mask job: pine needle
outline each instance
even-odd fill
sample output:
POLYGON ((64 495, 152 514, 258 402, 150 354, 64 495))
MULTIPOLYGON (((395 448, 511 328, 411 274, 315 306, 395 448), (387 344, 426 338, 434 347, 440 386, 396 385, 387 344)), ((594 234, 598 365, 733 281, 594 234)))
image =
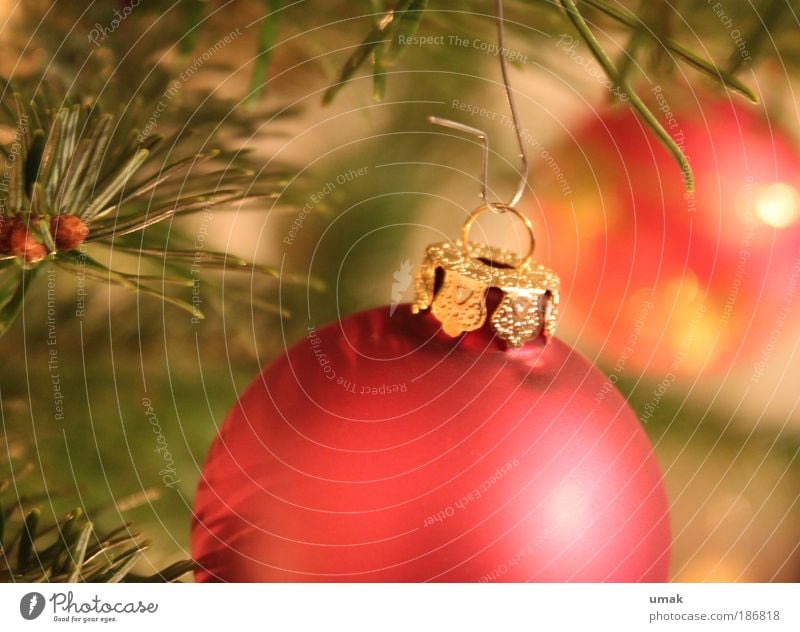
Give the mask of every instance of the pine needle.
POLYGON ((694 191, 694 178, 688 159, 678 145, 635 91, 625 81, 621 79, 613 62, 594 35, 576 6, 574 0, 559 0, 566 13, 581 37, 587 45, 595 58, 609 77, 628 96, 631 106, 643 121, 648 125, 671 154, 679 166, 683 175, 684 185, 687 191, 694 191))

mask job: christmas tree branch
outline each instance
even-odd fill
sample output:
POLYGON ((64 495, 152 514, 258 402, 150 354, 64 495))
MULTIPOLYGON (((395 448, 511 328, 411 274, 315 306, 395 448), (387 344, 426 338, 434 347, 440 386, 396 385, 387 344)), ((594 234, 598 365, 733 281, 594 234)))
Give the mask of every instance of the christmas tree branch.
POLYGON ((644 31, 655 41, 675 55, 675 56, 712 79, 719 82, 725 87, 735 91, 744 96, 754 103, 758 102, 758 96, 743 82, 734 76, 731 70, 725 71, 711 61, 703 58, 681 44, 670 38, 659 36, 646 26, 643 20, 634 14, 626 13, 603 0, 579 0, 583 3, 594 8, 633 30, 641 30, 644 26, 644 31))
MULTIPOLYGON (((789 4, 787 0, 770 0, 767 4, 763 15, 752 27, 747 33, 742 36, 743 41, 748 42, 749 56, 754 59, 760 51, 766 39, 771 38, 771 33, 777 24, 779 19, 787 8, 789 8, 789 4)), ((738 50, 734 50, 731 54, 727 70, 730 75, 738 71, 745 59, 738 50)))
MULTIPOLYGON (((5 470, 0 482, 0 582, 127 582, 132 581, 175 582, 197 566, 190 560, 179 561, 150 576, 135 575, 131 572, 149 546, 129 524, 123 524, 110 531, 100 531, 80 507, 56 520, 46 520, 36 506, 29 509, 24 506, 36 499, 52 499, 54 495, 50 491, 24 496, 18 490, 25 476, 33 470, 32 464, 24 459, 23 449, 18 444, 10 445, 5 436, 0 439, 0 465, 5 470), (15 498, 3 498, 12 488, 15 492, 15 498)), ((116 504, 117 511, 125 511, 135 506, 138 499, 150 498, 150 494, 141 492, 116 504)))
MULTIPOLYGON (((16 130, 15 140, 5 148, 16 157, 6 163, 8 187, 0 190, 0 336, 4 335, 21 311, 26 292, 40 263, 48 260, 70 273, 117 285, 136 293, 152 295, 201 319, 203 315, 186 300, 160 289, 155 282, 191 289, 196 280, 189 269, 179 270, 179 278, 157 277, 110 268, 88 255, 85 249, 95 245, 113 249, 124 236, 147 231, 153 249, 162 251, 165 262, 191 264, 198 258, 209 268, 225 268, 232 271, 264 273, 275 278, 277 270, 222 253, 200 250, 171 252, 170 234, 154 233, 152 227, 183 215, 231 209, 246 201, 268 200, 272 206, 285 186, 285 173, 268 174, 253 184, 254 171, 224 162, 218 150, 195 153, 156 169, 152 161, 165 145, 160 137, 113 126, 114 116, 99 113, 97 107, 68 105, 54 109, 39 101, 26 102, 15 92, 12 105, 2 109, 14 117, 6 122, 16 130), (220 157, 221 169, 211 170, 204 164, 220 157)), ((170 151, 182 154, 176 141, 170 151)), ((295 282, 289 274, 283 280, 295 282)))
POLYGON ((264 14, 258 39, 258 52, 256 56, 251 77, 250 92, 247 101, 248 106, 253 107, 257 104, 262 94, 269 65, 273 47, 279 31, 279 22, 284 3, 280 0, 264 0, 264 14))
MULTIPOLYGON (((627 47, 618 69, 606 51, 596 38, 575 1, 558 2, 584 42, 609 78, 625 93, 636 113, 674 157, 681 170, 686 188, 692 191, 693 177, 686 157, 628 81, 636 52, 648 41, 655 42, 676 59, 685 63, 727 88, 740 94, 755 103, 759 99, 752 89, 734 75, 738 65, 725 70, 710 60, 699 55, 682 44, 649 26, 643 17, 634 12, 621 9, 605 0, 577 0, 600 12, 631 31, 627 47)), ((350 55, 341 70, 338 79, 324 92, 323 103, 329 103, 362 65, 371 57, 374 96, 378 101, 383 97, 386 87, 386 72, 402 51, 403 43, 416 32, 428 6, 426 1, 399 0, 391 10, 380 18, 374 17, 372 29, 350 55)), ((774 7, 777 1, 771 4, 765 17, 773 22, 780 11, 774 7)), ((642 2, 640 13, 648 11, 651 6, 642 2)), ((552 5, 542 0, 526 0, 538 4, 552 5)), ((754 37, 762 31, 754 31, 754 37)))
POLYGON ((692 171, 688 161, 682 150, 635 91, 620 76, 613 62, 600 43, 595 37, 573 0, 560 0, 562 6, 581 37, 587 45, 595 58, 608 76, 629 98, 632 108, 653 131, 673 156, 681 169, 686 189, 691 192, 694 188, 694 184, 692 171))
MULTIPOLYGON (((362 42, 350 56, 342 67, 338 80, 329 87, 323 95, 323 104, 329 104, 341 89, 368 58, 373 54, 373 65, 377 59, 381 66, 376 70, 379 74, 385 71, 386 67, 397 58, 406 36, 412 36, 418 28, 427 5, 427 1, 415 0, 398 0, 395 6, 376 23, 362 42), (388 46, 389 50, 382 50, 388 46)), ((382 97, 382 87, 377 93, 382 97)))
POLYGON ((0 303, 0 338, 4 335, 19 315, 22 309, 26 293, 29 288, 34 275, 34 271, 28 271, 17 268, 13 273, 12 278, 7 287, 2 289, 2 303, 0 303))

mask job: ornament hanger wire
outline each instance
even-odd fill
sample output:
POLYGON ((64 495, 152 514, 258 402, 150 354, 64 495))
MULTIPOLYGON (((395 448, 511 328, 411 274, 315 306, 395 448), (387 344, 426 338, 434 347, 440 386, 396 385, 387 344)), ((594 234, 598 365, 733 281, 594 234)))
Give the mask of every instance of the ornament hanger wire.
POLYGON ((488 198, 488 188, 489 137, 485 131, 450 119, 433 116, 428 117, 429 122, 438 125, 470 134, 476 137, 482 145, 481 196, 484 202, 497 212, 504 212, 509 207, 514 207, 520 200, 528 184, 528 158, 524 140, 521 131, 515 102, 508 74, 505 46, 503 0, 496 0, 496 14, 498 53, 503 82, 519 149, 519 155, 521 163, 519 183, 513 196, 506 203, 490 202, 488 198))

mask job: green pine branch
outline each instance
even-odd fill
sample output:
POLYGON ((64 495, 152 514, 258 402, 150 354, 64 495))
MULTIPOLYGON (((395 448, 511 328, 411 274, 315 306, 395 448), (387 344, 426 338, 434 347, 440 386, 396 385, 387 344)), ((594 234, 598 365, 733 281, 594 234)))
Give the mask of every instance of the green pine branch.
MULTIPOLYGON (((275 270, 231 256, 201 250, 188 257, 186 251, 172 249, 168 235, 153 245, 161 254, 161 273, 170 265, 170 275, 155 276, 137 269, 132 272, 110 268, 85 252, 87 247, 113 250, 120 238, 136 233, 154 234, 151 228, 185 215, 229 210, 246 201, 260 201, 272 206, 286 184, 286 173, 266 174, 253 184, 254 171, 219 162, 225 168, 214 170, 209 168, 221 154, 216 150, 195 153, 159 166, 153 159, 165 144, 171 144, 170 154, 181 155, 180 142, 155 135, 144 137, 133 128, 124 136, 113 132, 117 122, 112 114, 101 113, 97 107, 72 104, 53 109, 38 100, 27 102, 15 91, 0 110, 17 133, 13 141, 3 149, 9 157, 8 187, 0 188, 0 336, 6 333, 22 309, 23 301, 37 270, 44 262, 52 262, 67 272, 157 298, 191 313, 194 318, 204 318, 198 307, 174 292, 177 287, 186 296, 195 282, 197 269, 255 273, 276 277, 275 270)), ((296 282, 291 275, 283 276, 284 282, 296 282)), ((149 252, 139 254, 149 259, 149 252)))
MULTIPOLYGON (((0 582, 100 582, 109 583, 139 581, 162 582, 176 582, 196 567, 192 560, 181 560, 150 576, 144 576, 132 572, 137 563, 141 561, 150 544, 129 524, 123 524, 109 531, 98 528, 80 507, 55 520, 44 519, 39 508, 29 505, 39 499, 51 499, 58 496, 47 491, 24 496, 18 491, 34 468, 25 458, 25 448, 16 444, 11 446, 5 436, 0 441, 0 514, 0 582)), ((126 511, 152 498, 152 493, 140 493, 114 504, 117 512, 126 511)))
MULTIPOLYGON (((637 51, 650 45, 669 53, 676 60, 688 65, 712 80, 754 102, 758 100, 754 91, 734 74, 740 64, 730 63, 728 70, 700 55, 674 39, 656 31, 645 21, 645 15, 651 8, 648 3, 641 3, 639 13, 621 8, 604 0, 558 1, 566 17, 611 81, 627 96, 632 108, 673 156, 681 170, 687 190, 693 190, 693 176, 687 158, 636 91, 632 88, 629 78, 637 51), (578 4, 594 9, 608 18, 618 27, 628 31, 628 46, 619 69, 593 33, 585 16, 578 4)), ((336 81, 332 83, 323 95, 323 104, 329 104, 345 85, 353 79, 360 68, 369 62, 373 78, 373 95, 378 100, 382 99, 386 89, 387 71, 397 60, 403 51, 405 42, 416 33, 424 17, 431 12, 426 1, 398 0, 392 9, 382 15, 374 17, 372 27, 362 41, 350 54, 342 66, 336 81)), ((774 0, 767 9, 766 19, 774 26, 780 12, 776 7, 782 0, 774 0)), ((526 0, 525 4, 550 9, 553 4, 548 0, 526 0)), ((753 36, 755 45, 764 29, 762 24, 760 30, 754 26, 753 36)), ((492 17, 482 13, 481 17, 492 17)))

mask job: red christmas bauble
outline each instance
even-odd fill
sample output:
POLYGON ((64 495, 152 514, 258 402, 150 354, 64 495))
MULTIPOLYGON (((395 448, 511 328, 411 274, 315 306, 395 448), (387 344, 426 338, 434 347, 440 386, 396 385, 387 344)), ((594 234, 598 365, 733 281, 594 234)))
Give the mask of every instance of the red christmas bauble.
POLYGON ((563 328, 584 347, 600 353, 616 374, 623 370, 652 371, 659 379, 683 372, 694 377, 702 371, 725 371, 738 364, 752 370, 753 362, 760 357, 776 327, 783 329, 781 312, 794 294, 800 257, 800 154, 778 127, 739 100, 711 99, 696 104, 663 102, 663 123, 689 158, 695 175, 695 194, 687 194, 673 158, 628 108, 608 110, 577 129, 568 146, 553 154, 564 178, 540 198, 548 233, 556 236, 547 259, 561 273, 563 328))
POLYGON ((245 391, 225 422, 208 455, 196 497, 192 539, 193 557, 199 562, 198 581, 665 581, 668 575, 670 540, 668 507, 660 471, 645 433, 625 401, 581 355, 557 339, 537 340, 516 351, 500 351, 488 327, 453 339, 443 336, 431 315, 412 315, 407 304, 390 313, 388 306, 359 313, 318 330, 310 328, 307 336, 267 368, 245 391))

